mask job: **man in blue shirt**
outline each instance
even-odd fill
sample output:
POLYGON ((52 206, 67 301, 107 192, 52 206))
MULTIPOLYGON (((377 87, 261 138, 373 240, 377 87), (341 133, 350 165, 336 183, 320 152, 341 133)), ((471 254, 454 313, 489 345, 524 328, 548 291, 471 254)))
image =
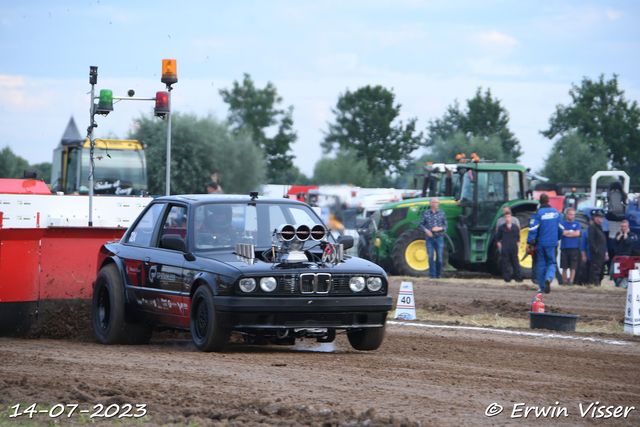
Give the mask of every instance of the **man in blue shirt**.
POLYGON ((420 223, 420 227, 426 234, 425 238, 429 262, 429 272, 430 278, 441 278, 441 274, 443 261, 442 260, 444 244, 444 235, 447 229, 447 221, 444 211, 438 209, 439 205, 439 200, 435 197, 430 200, 430 208, 424 212, 420 223), (436 256, 435 263, 433 262, 434 256, 434 251, 436 256))
POLYGON ((574 283, 575 275, 580 256, 580 234, 581 228, 580 223, 574 221, 575 215, 575 208, 568 208, 566 212, 565 219, 562 223, 564 229, 562 236, 560 248, 561 254, 560 266, 563 271, 563 281, 565 285, 571 285, 574 283))
POLYGON ((545 193, 540 196, 540 208, 532 215, 529 227, 529 232, 527 240, 527 244, 536 246, 537 250, 536 270, 540 292, 550 293, 550 285, 556 273, 556 252, 558 244, 564 230, 560 213, 554 208, 549 205, 549 196, 545 193))

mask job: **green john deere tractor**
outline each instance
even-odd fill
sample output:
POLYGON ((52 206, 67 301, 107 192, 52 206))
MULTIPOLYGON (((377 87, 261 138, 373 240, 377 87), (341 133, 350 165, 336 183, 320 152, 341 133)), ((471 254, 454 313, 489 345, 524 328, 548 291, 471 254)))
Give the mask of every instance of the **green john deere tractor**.
MULTIPOLYGON (((499 250, 494 240, 497 221, 504 205, 510 206, 514 217, 518 218, 521 226, 521 242, 526 243, 530 218, 537 205, 536 201, 526 199, 526 170, 522 165, 475 162, 457 164, 456 176, 453 180, 451 196, 438 197, 441 209, 445 212, 448 224, 443 255, 443 264, 449 263, 456 269, 486 271, 496 275, 501 273, 499 250)), ((427 276, 429 267, 424 235, 419 226, 423 212, 430 208, 430 197, 404 200, 387 204, 372 216, 369 232, 372 244, 369 252, 372 260, 386 269, 388 273, 412 276, 427 276)), ((519 257, 524 278, 531 278, 532 256, 525 256, 526 245, 521 243, 519 257)))

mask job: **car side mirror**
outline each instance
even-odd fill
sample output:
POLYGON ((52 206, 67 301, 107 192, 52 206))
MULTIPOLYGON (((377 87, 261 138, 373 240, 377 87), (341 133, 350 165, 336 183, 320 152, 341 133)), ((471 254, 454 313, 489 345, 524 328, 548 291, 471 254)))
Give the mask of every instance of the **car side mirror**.
POLYGON ((346 250, 353 247, 354 245, 354 237, 349 235, 340 235, 337 240, 337 244, 342 244, 345 250, 346 250))
POLYGON ((174 234, 167 234, 162 236, 161 241, 161 247, 164 248, 175 250, 183 252, 186 252, 186 243, 184 239, 180 235, 174 234))

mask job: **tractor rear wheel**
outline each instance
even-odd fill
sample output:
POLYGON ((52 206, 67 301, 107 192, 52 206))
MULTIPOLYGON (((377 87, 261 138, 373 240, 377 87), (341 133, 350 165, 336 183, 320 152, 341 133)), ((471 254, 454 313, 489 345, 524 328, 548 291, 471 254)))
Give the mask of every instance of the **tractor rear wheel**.
POLYGON ((518 252, 518 258, 523 279, 531 279, 535 274, 533 271, 533 259, 532 255, 525 256, 527 248, 527 241, 529 230, 529 223, 533 212, 519 212, 514 215, 519 220, 520 226, 520 246, 518 252))
MULTIPOLYGON (((395 268, 400 275, 419 277, 424 277, 429 275, 429 262, 424 233, 420 228, 415 228, 406 231, 399 237, 393 249, 393 253, 392 257, 395 268)), ((448 249, 445 243, 443 250, 443 262, 442 269, 444 269, 448 261, 448 249)))

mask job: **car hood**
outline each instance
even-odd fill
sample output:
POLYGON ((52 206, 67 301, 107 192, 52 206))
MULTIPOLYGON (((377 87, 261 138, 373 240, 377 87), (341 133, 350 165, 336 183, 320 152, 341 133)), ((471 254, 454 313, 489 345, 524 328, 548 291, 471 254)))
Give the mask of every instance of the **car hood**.
POLYGON ((345 256, 344 262, 336 264, 307 262, 291 264, 266 262, 257 258, 251 259, 245 258, 234 253, 207 253, 198 255, 202 261, 209 260, 220 262, 239 271, 243 274, 256 274, 267 271, 277 271, 281 272, 292 271, 300 272, 304 271, 313 272, 325 272, 335 274, 365 274, 385 275, 384 270, 373 262, 355 257, 345 256))

